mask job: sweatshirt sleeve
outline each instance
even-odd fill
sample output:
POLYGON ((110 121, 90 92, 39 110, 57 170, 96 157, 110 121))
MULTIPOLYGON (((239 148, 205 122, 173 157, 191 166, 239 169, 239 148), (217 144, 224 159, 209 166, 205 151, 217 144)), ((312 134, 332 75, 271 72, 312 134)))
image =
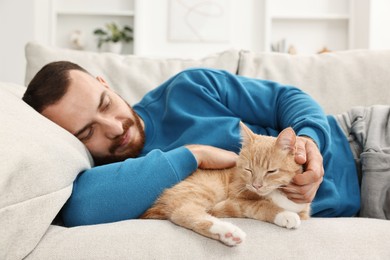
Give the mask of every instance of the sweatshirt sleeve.
POLYGON ((72 226, 97 224, 137 218, 147 209, 151 206, 164 189, 171 187, 191 174, 197 168, 197 164, 196 160, 190 151, 185 147, 181 147, 167 152, 163 152, 159 150, 154 150, 143 157, 128 159, 122 162, 114 163, 92 168, 81 173, 77 178, 74 183, 72 194, 63 208, 61 212, 65 226, 72 226))
POLYGON ((208 98, 216 100, 232 112, 232 116, 241 118, 245 123, 262 128, 260 132, 270 134, 279 132, 285 128, 292 127, 298 135, 303 135, 311 137, 317 144, 322 152, 328 149, 330 142, 330 128, 325 113, 319 104, 307 94, 295 87, 281 84, 271 81, 234 75, 226 71, 222 71, 210 69, 191 69, 180 75, 179 81, 186 82, 191 81, 191 91, 188 84, 178 84, 177 91, 185 92, 196 91, 206 92, 208 98))
POLYGON ((270 81, 240 77, 236 78, 228 77, 227 81, 232 81, 233 89, 226 90, 222 93, 226 103, 230 106, 233 111, 240 114, 241 118, 245 119, 250 123, 277 130, 279 132, 287 127, 291 127, 296 131, 297 135, 303 135, 311 137, 317 144, 321 151, 324 152, 329 148, 330 140, 330 129, 326 115, 321 107, 313 98, 296 87, 285 85, 270 81), (243 110, 238 104, 246 102, 250 110, 243 110), (238 101, 233 101, 241 95, 238 101), (236 91, 240 93, 233 93, 236 91), (245 98, 246 100, 239 100, 245 98))

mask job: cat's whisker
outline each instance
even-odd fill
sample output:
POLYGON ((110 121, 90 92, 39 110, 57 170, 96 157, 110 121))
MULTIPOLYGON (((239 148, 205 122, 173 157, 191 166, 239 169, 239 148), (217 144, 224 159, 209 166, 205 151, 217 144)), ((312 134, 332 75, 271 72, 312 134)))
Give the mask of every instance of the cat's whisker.
POLYGON ((237 195, 239 195, 248 189, 246 186, 242 186, 242 188, 241 189, 237 191, 237 195))

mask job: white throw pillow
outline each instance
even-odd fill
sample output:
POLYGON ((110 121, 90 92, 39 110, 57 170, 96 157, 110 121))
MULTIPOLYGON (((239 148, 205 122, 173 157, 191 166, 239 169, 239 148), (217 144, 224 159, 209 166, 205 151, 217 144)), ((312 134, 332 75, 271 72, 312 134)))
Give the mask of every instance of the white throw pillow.
POLYGON ((7 83, 0 83, 0 186, 0 259, 22 259, 36 246, 49 227, 55 217, 71 194, 73 181, 79 172, 91 167, 92 163, 91 157, 81 142, 68 132, 42 116, 20 99, 25 90, 25 87, 7 83))
POLYGON ((53 61, 66 60, 71 61, 80 65, 96 76, 103 76, 113 89, 132 105, 141 100, 145 93, 156 87, 175 74, 186 68, 193 67, 206 67, 222 69, 235 73, 237 72, 239 53, 237 50, 229 50, 211 55, 200 59, 160 58, 144 57, 133 55, 122 55, 110 53, 102 53, 71 50, 45 46, 35 42, 31 42, 27 44, 25 49, 27 62, 26 77, 25 81, 26 85, 30 82, 34 75, 46 64, 53 61))

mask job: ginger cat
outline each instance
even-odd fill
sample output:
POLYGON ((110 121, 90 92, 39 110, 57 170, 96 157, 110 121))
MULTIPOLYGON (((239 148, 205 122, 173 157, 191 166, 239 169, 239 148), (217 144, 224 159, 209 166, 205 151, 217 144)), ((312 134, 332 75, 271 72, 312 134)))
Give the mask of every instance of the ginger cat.
POLYGON ((282 131, 277 138, 255 134, 241 122, 242 147, 236 166, 230 169, 218 170, 198 170, 184 181, 165 191, 152 207, 143 214, 140 218, 167 219, 178 225, 192 230, 207 237, 218 240, 229 246, 239 245, 245 238, 246 234, 238 227, 217 217, 251 218, 272 223, 289 229, 298 228, 302 219, 308 219, 310 212, 310 204, 297 204, 287 198, 284 193, 278 190, 281 186, 287 185, 296 174, 302 173, 302 166, 297 164, 294 159, 296 136, 292 128, 288 128, 282 131))

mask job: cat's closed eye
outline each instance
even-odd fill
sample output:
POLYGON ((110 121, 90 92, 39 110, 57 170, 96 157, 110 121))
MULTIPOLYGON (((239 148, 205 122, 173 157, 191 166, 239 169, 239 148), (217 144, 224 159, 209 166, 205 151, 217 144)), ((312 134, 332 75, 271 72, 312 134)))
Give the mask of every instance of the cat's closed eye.
POLYGON ((252 169, 248 168, 244 168, 244 170, 252 175, 253 173, 252 169))
POLYGON ((272 170, 269 170, 265 173, 268 175, 276 173, 280 170, 276 169, 270 169, 272 170))

